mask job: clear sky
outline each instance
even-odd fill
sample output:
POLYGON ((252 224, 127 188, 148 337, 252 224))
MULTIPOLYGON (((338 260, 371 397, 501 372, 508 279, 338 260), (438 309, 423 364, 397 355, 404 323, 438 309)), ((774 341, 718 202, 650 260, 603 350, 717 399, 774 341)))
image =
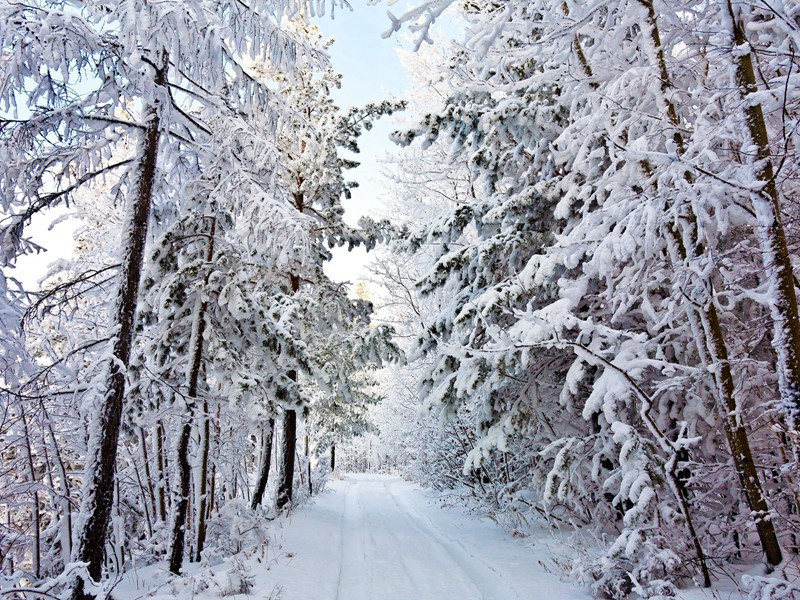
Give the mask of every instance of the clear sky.
MULTIPOLYGON (((351 0, 353 11, 337 10, 333 21, 329 15, 316 20, 323 34, 336 40, 330 51, 333 67, 343 75, 342 89, 334 96, 342 109, 371 102, 402 98, 407 86, 406 75, 395 50, 400 43, 397 34, 386 40, 381 35, 390 27, 386 3, 368 7, 365 0, 351 0)), ((383 199, 387 182, 381 173, 380 162, 393 147, 388 136, 394 128, 389 120, 383 119, 360 139, 361 154, 353 157, 361 163, 360 167, 349 172, 348 179, 359 181, 360 187, 354 190, 352 199, 344 201, 347 222, 353 224, 363 215, 379 218, 386 216, 383 199)), ((334 260, 325 269, 334 280, 355 282, 365 276, 364 268, 369 259, 367 253, 358 250, 353 252, 337 251, 334 260)), ((402 13, 404 2, 394 4, 393 11, 402 13)))

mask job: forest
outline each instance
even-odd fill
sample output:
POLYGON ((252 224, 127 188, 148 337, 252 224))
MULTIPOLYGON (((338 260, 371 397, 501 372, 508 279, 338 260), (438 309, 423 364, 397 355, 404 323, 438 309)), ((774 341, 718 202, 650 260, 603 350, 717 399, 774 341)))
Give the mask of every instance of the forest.
MULTIPOLYGON (((565 552, 546 566, 575 589, 555 598, 744 598, 766 600, 800 599, 800 332, 796 264, 800 256, 800 2, 787 0, 297 0, 0 0, 0 598, 125 599, 137 569, 158 568, 167 598, 243 597, 328 599, 257 587, 249 574, 276 530, 341 494, 341 525, 361 528, 349 498, 365 513, 382 510, 373 495, 384 494, 466 571, 466 551, 395 476, 477 519, 490 519, 521 547, 551 538, 565 552), (322 34, 319 21, 347 15, 359 3, 386 14, 384 38, 404 41, 407 94, 343 109, 334 98, 344 79, 330 61, 336 42, 322 34), (389 210, 353 222, 347 216, 361 140, 387 120, 394 131, 386 164, 389 210), (370 276, 360 283, 336 281, 327 268, 333 258, 355 248, 370 251, 370 276), (32 279, 19 264, 33 254, 47 257, 46 276, 32 279), (209 585, 224 567, 239 583, 214 595, 209 585), (69 241, 51 233, 69 223, 69 241)), ((427 579, 414 595, 386 581, 386 595, 353 586, 340 561, 335 597, 345 600, 466 598, 427 579)), ((480 582, 463 580, 488 600, 538 597, 515 578, 513 595, 480 582)), ((468 560, 489 561, 490 541, 468 560)), ((332 560, 353 552, 343 536, 332 560)), ((161 598, 145 584, 136 597, 161 598)))

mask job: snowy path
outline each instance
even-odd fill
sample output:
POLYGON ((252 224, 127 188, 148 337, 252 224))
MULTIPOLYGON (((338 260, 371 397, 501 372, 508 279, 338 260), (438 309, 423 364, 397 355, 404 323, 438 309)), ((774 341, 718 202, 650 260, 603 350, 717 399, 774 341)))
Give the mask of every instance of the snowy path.
POLYGON ((301 508, 286 523, 276 536, 282 549, 268 570, 257 574, 251 597, 269 598, 271 593, 283 600, 470 600, 475 599, 498 600, 535 599, 555 600, 587 598, 585 593, 546 570, 547 553, 544 548, 528 548, 525 543, 505 535, 492 522, 475 520, 455 510, 443 510, 430 504, 427 498, 413 486, 398 478, 373 476, 350 476, 330 484, 330 490, 317 498, 312 505, 301 508))

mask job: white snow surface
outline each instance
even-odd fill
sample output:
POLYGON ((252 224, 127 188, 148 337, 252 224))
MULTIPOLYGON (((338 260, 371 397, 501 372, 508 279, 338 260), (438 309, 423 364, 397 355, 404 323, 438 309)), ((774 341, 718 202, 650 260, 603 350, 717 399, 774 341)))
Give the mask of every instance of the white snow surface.
POLYGON ((567 580, 552 562, 553 552, 560 553, 546 535, 516 540, 487 519, 477 519, 456 508, 441 508, 416 486, 392 475, 348 475, 329 483, 327 490, 289 516, 273 523, 269 548, 255 549, 210 568, 195 565, 189 569, 188 578, 170 580, 163 565, 154 565, 130 575, 114 590, 117 598, 247 598, 293 600, 511 600, 536 598, 556 600, 589 598, 588 593, 567 580), (243 574, 250 582, 248 593, 235 594, 243 574))

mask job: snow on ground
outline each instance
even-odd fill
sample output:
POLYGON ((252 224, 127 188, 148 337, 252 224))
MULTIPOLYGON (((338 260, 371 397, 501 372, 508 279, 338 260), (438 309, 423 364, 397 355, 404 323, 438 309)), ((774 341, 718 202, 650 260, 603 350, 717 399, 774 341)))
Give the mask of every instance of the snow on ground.
MULTIPOLYGON (((285 600, 586 600, 591 596, 560 571, 553 558, 564 564, 569 550, 544 531, 523 539, 512 538, 488 519, 478 519, 455 507, 441 508, 420 488, 392 475, 349 475, 329 483, 328 489, 289 515, 270 523, 269 543, 252 548, 214 565, 189 565, 187 577, 173 578, 167 573, 164 563, 134 570, 113 590, 115 599, 202 600, 224 597, 235 599, 285 600)), ((712 590, 693 589, 680 592, 681 600, 734 600, 744 598, 735 575, 716 583, 712 590)))
POLYGON ((350 475, 330 483, 327 490, 288 517, 273 523, 270 545, 210 568, 195 565, 188 579, 170 582, 162 566, 156 565, 138 571, 114 590, 118 598, 217 598, 221 597, 294 600, 509 600, 524 599, 563 600, 588 598, 588 594, 555 572, 546 540, 514 539, 490 521, 476 519, 458 509, 437 507, 419 488, 396 477, 376 475, 350 475), (233 593, 249 587, 246 595, 233 593))

